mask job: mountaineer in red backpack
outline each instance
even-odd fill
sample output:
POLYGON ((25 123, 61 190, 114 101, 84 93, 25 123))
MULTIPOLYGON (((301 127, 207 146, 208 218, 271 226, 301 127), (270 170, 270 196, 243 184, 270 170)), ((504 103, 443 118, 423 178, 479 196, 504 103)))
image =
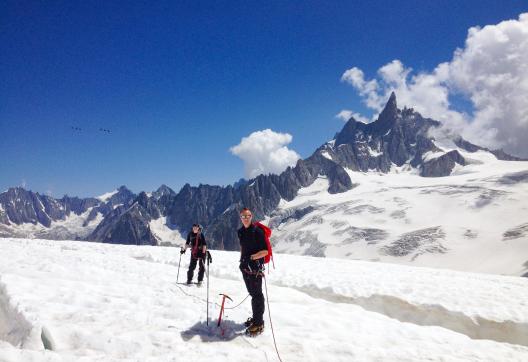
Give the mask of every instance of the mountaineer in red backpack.
POLYGON ((243 208, 240 213, 241 220, 243 225, 238 231, 238 235, 241 249, 240 266, 245 284, 248 292, 252 298, 251 302, 253 315, 245 323, 247 327, 246 333, 251 336, 255 336, 261 333, 264 329, 264 325, 263 316, 265 308, 265 301, 262 289, 262 279, 264 276, 264 264, 268 262, 272 255, 269 240, 271 233, 270 229, 258 222, 252 224, 252 212, 247 208, 243 208))

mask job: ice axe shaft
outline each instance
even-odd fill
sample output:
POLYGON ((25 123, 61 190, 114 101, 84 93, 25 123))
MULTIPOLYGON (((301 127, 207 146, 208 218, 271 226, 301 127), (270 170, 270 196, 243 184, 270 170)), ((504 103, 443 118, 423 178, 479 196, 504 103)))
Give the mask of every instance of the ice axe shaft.
POLYGON ((222 316, 224 311, 224 307, 226 298, 227 298, 232 301, 232 300, 228 295, 220 293, 221 294, 218 294, 223 296, 222 301, 220 312, 218 320, 217 327, 219 327, 221 323, 222 316))
POLYGON ((209 251, 207 251, 207 307, 206 316, 207 320, 206 321, 207 326, 208 326, 209 320, 209 267, 211 266, 209 266, 212 259, 211 258, 209 251))

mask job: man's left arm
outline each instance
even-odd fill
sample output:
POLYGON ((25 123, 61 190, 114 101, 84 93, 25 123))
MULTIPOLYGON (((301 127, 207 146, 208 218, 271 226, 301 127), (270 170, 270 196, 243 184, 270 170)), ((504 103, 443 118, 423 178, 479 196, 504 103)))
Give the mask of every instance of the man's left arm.
POLYGON ((262 250, 256 253, 251 255, 251 259, 253 260, 257 260, 263 258, 268 255, 268 250, 266 249, 267 250, 262 250))

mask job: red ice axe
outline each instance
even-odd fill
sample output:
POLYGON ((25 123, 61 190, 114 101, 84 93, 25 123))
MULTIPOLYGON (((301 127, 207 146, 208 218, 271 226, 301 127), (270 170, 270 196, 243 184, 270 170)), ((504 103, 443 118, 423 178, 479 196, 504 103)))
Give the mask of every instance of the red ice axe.
POLYGON ((220 312, 218 320, 217 327, 219 327, 221 322, 221 320, 224 310, 225 299, 227 298, 232 301, 233 301, 228 295, 220 293, 221 294, 218 294, 223 296, 222 301, 220 312))

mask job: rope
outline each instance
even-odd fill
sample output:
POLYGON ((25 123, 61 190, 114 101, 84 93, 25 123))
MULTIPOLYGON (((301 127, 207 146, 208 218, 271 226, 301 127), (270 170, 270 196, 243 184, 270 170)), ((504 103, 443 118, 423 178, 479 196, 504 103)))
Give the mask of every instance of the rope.
POLYGON ((282 362, 277 346, 275 336, 272 322, 270 309, 269 304, 269 299, 268 295, 266 278, 263 278, 265 283, 266 296, 266 300, 268 308, 268 311, 272 333, 275 349, 276 350, 279 361, 282 362))
MULTIPOLYGON (((266 297, 266 301, 268 309, 268 312, 273 339, 275 348, 279 361, 282 362, 278 349, 275 336, 271 315, 267 286, 267 282, 265 277, 263 277, 265 286, 266 297)), ((213 304, 221 308, 221 305, 215 302, 210 302, 194 295, 188 293, 182 288, 178 285, 176 285, 181 292, 186 295, 195 299, 209 304, 213 304)), ((224 310, 228 309, 230 310, 235 309, 242 305, 250 295, 249 293, 240 303, 233 307, 225 307, 224 305, 224 310)))
MULTIPOLYGON (((222 306, 218 303, 214 302, 209 302, 205 299, 201 298, 197 296, 186 292, 183 288, 178 285, 175 286, 181 291, 181 292, 187 296, 191 297, 197 300, 201 301, 210 305, 217 305, 215 306, 220 307, 222 306)), ((224 310, 228 309, 230 310, 235 309, 241 305, 250 295, 248 294, 240 303, 233 307, 225 307, 224 305, 224 310)))
POLYGON ((186 295, 190 297, 200 301, 204 301, 205 300, 201 298, 194 295, 190 294, 186 292, 178 285, 175 286, 179 289, 180 289, 181 292, 186 295))
MULTIPOLYGON (((239 304, 233 307, 225 307, 224 305, 224 309, 234 309, 240 306, 250 295, 249 293, 239 304)), ((214 303, 217 304, 219 307, 218 303, 214 303)))

